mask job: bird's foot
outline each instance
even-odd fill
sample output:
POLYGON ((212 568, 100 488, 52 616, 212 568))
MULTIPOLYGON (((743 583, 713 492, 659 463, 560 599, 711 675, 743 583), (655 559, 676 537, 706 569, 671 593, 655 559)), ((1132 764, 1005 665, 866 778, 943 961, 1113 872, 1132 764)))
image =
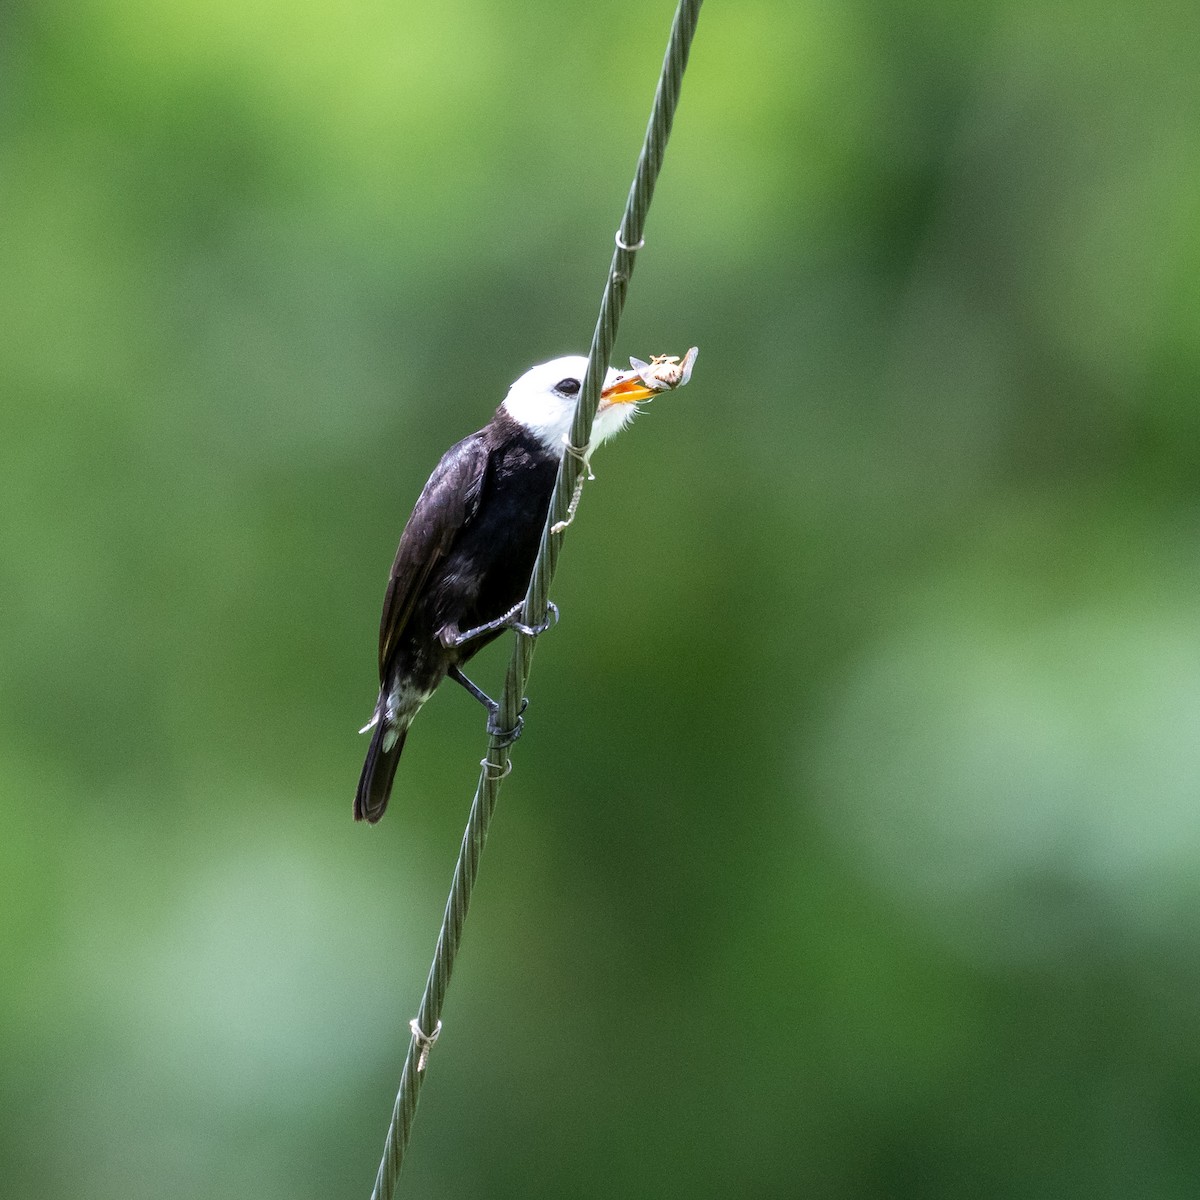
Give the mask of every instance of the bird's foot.
POLYGON ((488 710, 487 730, 490 735, 498 738, 501 746, 510 745, 519 738, 523 729, 523 715, 529 703, 528 697, 522 697, 516 725, 510 729, 504 729, 499 724, 500 703, 489 696, 463 673, 456 665, 449 669, 448 675, 457 682, 488 710))
MULTIPOLYGON (((498 746, 507 747, 514 743, 522 734, 524 721, 522 716, 518 715, 515 726, 509 729, 502 729, 499 724, 499 705, 496 709, 490 712, 487 724, 487 731, 489 735, 496 739, 498 746)), ((522 703, 522 712, 527 705, 527 697, 522 703)))
POLYGON ((547 616, 544 622, 536 626, 526 625, 518 619, 524 606, 523 599, 498 618, 467 630, 460 630, 453 624, 444 626, 437 634, 438 639, 445 648, 452 649, 483 636, 495 633, 511 628, 527 636, 536 637, 558 623, 559 611, 554 603, 547 601, 547 616))
POLYGON ((511 628, 529 637, 536 637, 554 627, 558 622, 560 615, 557 605, 547 600, 547 613, 544 621, 535 626, 530 626, 516 620, 509 622, 511 628))

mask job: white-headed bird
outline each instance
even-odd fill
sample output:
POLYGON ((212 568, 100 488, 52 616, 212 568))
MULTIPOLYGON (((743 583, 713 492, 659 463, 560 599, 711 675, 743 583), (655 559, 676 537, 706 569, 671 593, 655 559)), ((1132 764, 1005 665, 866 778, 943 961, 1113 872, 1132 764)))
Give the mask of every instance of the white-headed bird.
MULTIPOLYGON (((418 712, 448 674, 490 709, 489 728, 495 733, 497 705, 462 673, 461 667, 478 651, 509 627, 536 634, 517 620, 539 546, 559 465, 565 451, 586 365, 584 356, 567 356, 531 368, 514 383, 489 424, 447 450, 422 491, 401 536, 384 601, 379 638, 380 691, 369 729, 373 732, 354 802, 354 818, 374 823, 383 816, 409 727, 418 712)), ((695 355, 692 351, 681 366, 675 359, 656 359, 652 366, 633 359, 633 372, 607 371, 588 448, 575 450, 585 458, 631 421, 639 402, 687 381, 695 355)))

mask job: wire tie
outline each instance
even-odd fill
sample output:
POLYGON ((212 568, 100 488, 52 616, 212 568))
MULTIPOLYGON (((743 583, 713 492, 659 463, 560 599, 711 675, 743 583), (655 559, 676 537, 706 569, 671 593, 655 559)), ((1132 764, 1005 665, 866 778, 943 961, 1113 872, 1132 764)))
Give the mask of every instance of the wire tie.
POLYGON ((442 1028, 442 1022, 438 1020, 433 1033, 427 1034, 420 1028, 419 1018, 415 1017, 410 1021, 410 1028, 413 1037, 420 1047, 420 1052, 417 1065, 418 1072, 422 1073, 426 1067, 430 1050, 440 1035, 442 1028))
POLYGON ((635 245, 628 245, 623 241, 620 228, 616 231, 615 240, 617 247, 628 252, 635 252, 644 247, 645 243, 644 238, 640 239, 635 245))
MULTIPOLYGON (((581 474, 577 479, 571 500, 569 503, 566 518, 557 522, 551 527, 551 533, 556 535, 561 533, 573 523, 581 498, 585 477, 581 474)), ((589 478, 595 478, 589 474, 589 478)))
POLYGON ((493 763, 486 757, 480 760, 480 764, 484 771, 485 777, 491 781, 498 781, 504 779, 512 772, 513 764, 511 758, 506 761, 499 774, 493 774, 492 772, 498 765, 493 763))
POLYGON ((570 442, 568 434, 564 433, 561 438, 568 454, 579 462, 586 472, 589 481, 594 481, 595 477, 591 467, 589 448, 579 448, 570 442))

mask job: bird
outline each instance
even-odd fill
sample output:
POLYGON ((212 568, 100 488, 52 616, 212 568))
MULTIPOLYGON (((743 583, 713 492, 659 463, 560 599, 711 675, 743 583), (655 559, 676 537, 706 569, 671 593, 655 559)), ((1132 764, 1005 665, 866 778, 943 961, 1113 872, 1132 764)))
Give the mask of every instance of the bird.
POLYGON ((569 449, 587 462, 594 450, 630 423, 642 400, 651 399, 662 385, 648 387, 635 368, 647 366, 636 359, 633 373, 607 370, 588 447, 570 447, 570 431, 587 364, 587 358, 573 354, 534 366, 514 382, 487 425, 448 448, 426 483, 401 534, 385 595, 380 625, 378 658, 380 687, 372 718, 361 732, 372 734, 354 801, 354 818, 374 824, 384 815, 410 725, 447 675, 489 709, 489 731, 511 740, 520 734, 521 722, 511 731, 497 728, 498 704, 462 673, 463 664, 510 627, 535 637, 558 615, 552 604, 542 625, 528 627, 518 620, 541 538, 560 462, 569 449))

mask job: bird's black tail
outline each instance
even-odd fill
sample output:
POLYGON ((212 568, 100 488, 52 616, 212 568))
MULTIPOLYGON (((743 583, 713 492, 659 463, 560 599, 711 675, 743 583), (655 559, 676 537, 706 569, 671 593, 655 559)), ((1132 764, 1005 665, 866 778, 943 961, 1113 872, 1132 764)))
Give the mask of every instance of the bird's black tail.
POLYGON ((407 726, 401 727, 381 719, 375 726, 359 782, 354 803, 354 818, 374 824, 380 820, 386 808, 397 768, 407 735, 407 726))

